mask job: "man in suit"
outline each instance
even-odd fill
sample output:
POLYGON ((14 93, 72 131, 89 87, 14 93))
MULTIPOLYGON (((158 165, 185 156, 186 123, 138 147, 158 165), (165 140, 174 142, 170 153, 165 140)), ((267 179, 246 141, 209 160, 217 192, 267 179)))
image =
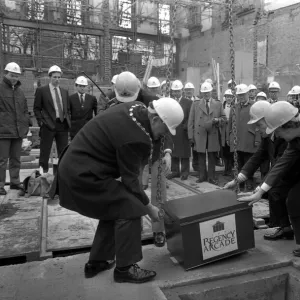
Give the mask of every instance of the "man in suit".
POLYGON ((218 184, 215 177, 216 156, 218 151, 220 151, 219 129, 226 121, 226 117, 221 102, 212 98, 213 86, 207 81, 201 85, 201 93, 203 98, 199 100, 195 100, 192 105, 188 123, 188 136, 191 144, 196 152, 198 152, 199 158, 199 178, 198 183, 209 180, 208 181, 213 184, 218 184), (208 157, 208 170, 206 167, 206 152, 208 157))
POLYGON ((48 173, 49 165, 48 163, 53 141, 55 138, 58 154, 59 156, 68 143, 68 133, 71 126, 70 117, 70 108, 68 96, 68 91, 60 87, 59 85, 62 73, 61 69, 55 65, 49 69, 48 74, 50 78, 50 84, 37 88, 34 101, 34 113, 40 128, 40 154, 39 165, 43 173, 48 173))
POLYGON ((173 138, 174 147, 172 155, 172 163, 171 167, 172 173, 168 177, 168 179, 179 177, 181 177, 181 180, 186 180, 189 174, 190 168, 191 147, 189 143, 188 134, 188 120, 192 104, 192 100, 183 97, 183 85, 181 81, 175 80, 172 84, 171 88, 174 99, 178 101, 182 108, 184 112, 184 117, 183 122, 179 125, 177 129, 176 134, 173 138))
POLYGON ((93 118, 93 113, 97 116, 97 99, 93 96, 85 93, 85 89, 88 85, 87 79, 83 76, 79 76, 76 80, 75 84, 77 92, 69 97, 70 107, 71 119, 71 123, 70 136, 72 140, 78 132, 87 122, 93 118))

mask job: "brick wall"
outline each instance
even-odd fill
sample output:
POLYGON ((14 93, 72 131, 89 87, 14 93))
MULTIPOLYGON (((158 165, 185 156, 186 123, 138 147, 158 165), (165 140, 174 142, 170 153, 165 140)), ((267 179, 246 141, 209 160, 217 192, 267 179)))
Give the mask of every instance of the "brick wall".
MULTIPOLYGON (((268 76, 272 75, 271 71, 275 72, 275 79, 279 82, 282 87, 281 97, 285 97, 288 91, 295 84, 300 84, 300 71, 296 64, 300 62, 300 5, 298 4, 277 10, 268 16, 267 22, 261 21, 258 27, 258 41, 260 42, 267 39, 267 66, 269 71, 263 66, 259 66, 260 84, 267 84, 268 76)), ((216 10, 213 15, 213 24, 212 29, 203 33, 197 32, 193 32, 189 38, 182 39, 180 45, 180 64, 179 68, 180 72, 179 77, 185 82, 188 67, 199 67, 202 81, 207 78, 212 78, 212 72, 211 59, 213 58, 220 63, 220 81, 224 83, 224 88, 227 88, 227 83, 230 78, 229 41, 229 34, 228 29, 222 30, 222 22, 224 22, 225 15, 224 11, 216 10)), ((253 70, 253 33, 254 29, 253 24, 256 12, 252 11, 246 15, 234 18, 234 40, 236 55, 236 75, 237 81, 242 81, 248 84, 252 82, 253 70)))

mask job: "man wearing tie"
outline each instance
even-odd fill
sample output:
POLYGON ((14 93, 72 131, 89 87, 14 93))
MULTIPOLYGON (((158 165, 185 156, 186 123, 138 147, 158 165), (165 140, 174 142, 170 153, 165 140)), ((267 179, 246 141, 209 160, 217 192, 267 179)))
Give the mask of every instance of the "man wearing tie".
POLYGON ((70 107, 68 97, 68 91, 60 87, 59 85, 62 73, 61 69, 55 65, 49 69, 48 74, 50 78, 50 84, 37 88, 35 95, 34 106, 34 113, 40 128, 40 151, 39 166, 43 169, 43 173, 48 173, 49 166, 48 162, 54 137, 55 138, 58 154, 59 156, 68 143, 68 131, 71 126, 70 117, 70 107))
POLYGON ((199 166, 199 178, 198 183, 205 181, 207 181, 213 184, 218 184, 215 175, 216 156, 218 151, 220 151, 219 130, 226 122, 226 117, 221 102, 212 98, 213 86, 208 82, 204 82, 201 87, 201 93, 203 98, 199 100, 195 100, 192 105, 189 117, 188 126, 188 137, 195 151, 198 152, 199 166), (206 152, 208 157, 208 168, 206 168, 206 152))
POLYGON ((93 118, 93 114, 97 116, 97 99, 93 96, 85 93, 85 88, 89 85, 87 80, 84 76, 80 76, 76 79, 75 84, 77 92, 69 97, 70 107, 71 119, 71 123, 70 136, 72 140, 81 128, 89 121, 93 118))

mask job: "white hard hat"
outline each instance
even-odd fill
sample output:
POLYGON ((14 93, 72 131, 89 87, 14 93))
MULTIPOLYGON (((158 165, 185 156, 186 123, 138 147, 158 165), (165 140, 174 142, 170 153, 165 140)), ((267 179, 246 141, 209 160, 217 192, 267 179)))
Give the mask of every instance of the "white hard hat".
POLYGON ((293 105, 286 101, 278 101, 271 105, 270 109, 266 111, 265 118, 267 125, 266 134, 270 134, 278 128, 290 121, 298 114, 298 108, 294 107, 293 105))
POLYGON ((300 94, 300 86, 296 86, 298 85, 294 86, 290 91, 289 94, 292 95, 296 95, 300 94))
POLYGON ((171 90, 181 90, 183 89, 183 85, 181 81, 177 80, 176 80, 172 83, 171 90))
POLYGON ((236 92, 237 96, 239 94, 244 94, 248 92, 249 92, 248 86, 245 84, 240 84, 236 86, 236 92))
POLYGON ((212 86, 213 84, 213 83, 212 79, 206 79, 205 82, 207 82, 211 84, 212 86))
POLYGON ((280 85, 276 82, 274 81, 269 84, 269 89, 276 89, 280 90, 280 85))
POLYGON ((257 97, 265 97, 263 98, 267 99, 267 95, 263 92, 259 92, 256 96, 257 97))
POLYGON ((76 79, 75 84, 76 84, 84 86, 87 86, 88 85, 88 81, 86 77, 82 76, 80 76, 76 79))
POLYGON ((211 92, 213 89, 212 85, 207 81, 205 82, 201 85, 201 87, 200 91, 203 93, 207 92, 211 92))
POLYGON ((268 101, 260 100, 259 100, 252 105, 250 109, 250 122, 249 120, 248 124, 253 124, 265 117, 265 113, 270 109, 271 105, 268 101))
POLYGON ((231 89, 227 89, 224 94, 224 96, 228 95, 233 96, 231 89))
POLYGON ((116 75, 114 75, 111 81, 111 83, 115 84, 118 76, 118 74, 116 75))
POLYGON ((290 90, 287 95, 292 95, 291 92, 293 91, 290 90))
POLYGON ((162 121, 165 123, 169 130, 172 135, 176 135, 176 127, 181 124, 184 118, 184 113, 182 108, 180 104, 175 100, 171 98, 161 98, 153 101, 153 106, 156 112, 162 121))
POLYGON ((191 83, 189 82, 185 84, 184 89, 195 89, 194 85, 191 83))
POLYGON ((14 73, 21 74, 21 70, 19 65, 18 64, 14 62, 11 62, 7 64, 5 68, 5 72, 6 71, 14 73))
POLYGON ((257 87, 255 85, 251 84, 248 86, 248 90, 250 91, 251 90, 257 90, 257 87))
POLYGON ((117 100, 121 102, 130 102, 135 101, 137 97, 140 90, 140 85, 139 81, 135 75, 133 73, 126 71, 118 75, 114 88, 116 95, 117 100))
POLYGON ((151 77, 148 79, 147 86, 147 87, 152 88, 156 88, 161 86, 160 83, 160 81, 155 77, 151 77))
POLYGON ((58 72, 62 73, 61 69, 57 65, 53 65, 55 66, 50 67, 48 71, 48 75, 50 75, 50 73, 57 72, 58 72))

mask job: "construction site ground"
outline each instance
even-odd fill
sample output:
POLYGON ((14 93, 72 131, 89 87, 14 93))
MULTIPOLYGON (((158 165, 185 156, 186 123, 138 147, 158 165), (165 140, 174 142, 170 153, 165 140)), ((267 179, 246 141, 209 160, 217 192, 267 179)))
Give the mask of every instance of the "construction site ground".
MULTIPOLYGON (((111 270, 89 280, 84 279, 83 272, 84 263, 87 261, 89 252, 97 225, 97 220, 87 218, 61 207, 58 200, 45 199, 35 196, 28 198, 8 189, 8 195, 0 197, 0 299, 73 299, 166 299, 160 287, 168 287, 192 280, 206 280, 226 274, 237 274, 248 272, 257 268, 260 270, 292 265, 293 258, 291 253, 295 245, 293 241, 285 242, 267 242, 262 239, 262 230, 255 230, 256 243, 257 247, 244 254, 187 272, 179 265, 172 261, 166 247, 160 249, 152 246, 152 236, 151 223, 148 217, 144 217, 144 228, 142 234, 144 253, 144 259, 141 266, 157 270, 158 274, 157 281, 139 286, 134 286, 127 284, 116 285, 113 281, 111 270)), ((196 182, 197 178, 193 174, 185 181, 174 179, 168 182, 168 201, 211 191, 221 188, 205 182, 200 184, 196 182)), ((253 207, 253 215, 259 227, 264 226, 264 220, 268 218, 268 206, 265 200, 253 207)), ((218 167, 220 187, 231 178, 221 176, 223 167, 218 167)), ((33 169, 21 170, 21 180, 32 173, 33 169)), ((150 196, 150 186, 145 192, 150 196)))

